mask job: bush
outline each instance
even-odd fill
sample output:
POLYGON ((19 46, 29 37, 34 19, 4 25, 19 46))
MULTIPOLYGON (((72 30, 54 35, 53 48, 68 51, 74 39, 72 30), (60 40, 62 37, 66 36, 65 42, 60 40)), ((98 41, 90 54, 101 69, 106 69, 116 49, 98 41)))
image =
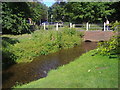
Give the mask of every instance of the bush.
POLYGON ((98 45, 98 47, 97 52, 103 55, 109 55, 107 56, 112 57, 114 55, 119 55, 120 53, 120 47, 119 43, 120 39, 120 36, 114 36, 114 37, 109 40, 110 41, 100 42, 98 45))
MULTIPOLYGON (((119 34, 114 36, 108 41, 102 42, 101 41, 98 45, 97 53, 99 53, 103 55, 108 55, 109 57, 113 57, 113 55, 120 55, 120 46, 119 41, 120 43, 120 37, 119 32, 117 33, 119 34)), ((120 27, 120 22, 116 21, 115 23, 111 23, 112 27, 114 30, 119 31, 120 30, 119 25, 120 27)))
POLYGON ((120 31, 120 22, 116 21, 115 23, 111 23, 112 27, 112 29, 116 31, 120 31))
MULTIPOLYGON (((27 34, 20 36, 18 35, 13 37, 16 37, 19 41, 20 42, 15 42, 17 43, 11 45, 11 47, 9 47, 10 52, 12 52, 17 58, 17 62, 27 62, 31 60, 33 60, 34 57, 41 55, 47 55, 47 54, 55 52, 61 49, 73 47, 76 45, 79 45, 82 40, 81 38, 82 34, 83 33, 78 32, 74 29, 72 29, 64 28, 64 30, 56 31, 52 30, 48 31, 49 30, 44 30, 36 31, 31 34, 27 34)), ((9 48, 7 47, 6 47, 7 49, 9 48)))
POLYGON ((3 68, 5 68, 9 66, 10 65, 15 64, 15 59, 16 61, 17 57, 12 51, 12 45, 16 43, 17 41, 18 40, 7 38, 8 37, 3 37, 2 40, 2 49, 1 47, 2 51, 2 60, 3 68))

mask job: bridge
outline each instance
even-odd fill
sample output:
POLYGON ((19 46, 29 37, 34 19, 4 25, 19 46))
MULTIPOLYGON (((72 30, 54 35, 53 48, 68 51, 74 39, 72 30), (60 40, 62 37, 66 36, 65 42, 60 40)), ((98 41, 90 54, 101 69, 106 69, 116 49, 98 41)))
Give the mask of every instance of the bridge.
POLYGON ((94 30, 96 31, 83 31, 84 33, 84 38, 83 36, 84 41, 92 41, 96 42, 103 41, 108 41, 112 36, 118 34, 112 31, 98 31, 94 30))

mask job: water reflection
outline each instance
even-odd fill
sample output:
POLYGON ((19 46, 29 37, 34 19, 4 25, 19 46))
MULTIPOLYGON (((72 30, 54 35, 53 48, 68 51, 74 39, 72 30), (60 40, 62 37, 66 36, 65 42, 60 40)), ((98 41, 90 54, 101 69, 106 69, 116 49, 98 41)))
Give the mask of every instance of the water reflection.
POLYGON ((97 45, 97 43, 95 42, 83 42, 82 45, 78 46, 77 46, 73 48, 62 50, 58 52, 44 56, 40 56, 35 58, 31 63, 21 64, 17 64, 12 66, 8 69, 3 71, 2 76, 3 74, 3 79, 2 84, 3 82, 3 88, 9 88, 16 84, 16 82, 22 83, 26 83, 31 81, 36 80, 40 78, 46 77, 49 70, 50 71, 52 69, 56 69, 57 67, 68 63, 74 60, 82 54, 89 51, 90 50, 95 49, 97 45))

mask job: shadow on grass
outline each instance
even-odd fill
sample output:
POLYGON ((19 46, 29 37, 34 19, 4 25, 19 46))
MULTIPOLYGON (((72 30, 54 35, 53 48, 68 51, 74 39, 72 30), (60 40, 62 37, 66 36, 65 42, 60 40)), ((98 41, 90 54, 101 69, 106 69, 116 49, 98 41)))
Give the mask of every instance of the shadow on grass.
POLYGON ((5 41, 9 43, 9 44, 13 44, 18 43, 20 42, 16 39, 11 38, 7 37, 2 37, 2 41, 5 41))

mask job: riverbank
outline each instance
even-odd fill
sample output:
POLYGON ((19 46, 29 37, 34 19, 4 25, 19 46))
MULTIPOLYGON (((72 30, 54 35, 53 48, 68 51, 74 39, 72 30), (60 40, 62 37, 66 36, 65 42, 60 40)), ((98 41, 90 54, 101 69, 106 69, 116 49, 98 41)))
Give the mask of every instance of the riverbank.
POLYGON ((73 61, 84 53, 89 52, 87 51, 92 50, 96 48, 97 44, 96 42, 82 42, 81 45, 76 46, 72 48, 64 49, 61 50, 57 52, 46 55, 41 55, 35 58, 34 59, 32 62, 28 63, 21 63, 13 65, 6 70, 3 70, 2 72, 3 76, 2 81, 3 81, 2 83, 2 87, 5 88, 10 88, 16 85, 17 84, 21 84, 21 83, 23 84, 28 83, 32 81, 38 80, 38 79, 46 77, 48 74, 48 72, 54 69, 56 69, 61 66, 64 65, 68 64, 73 61))
POLYGON ((95 49, 84 54, 74 61, 69 64, 62 66, 55 70, 53 70, 49 72, 47 77, 42 79, 40 79, 36 81, 31 82, 27 84, 20 86, 19 85, 16 87, 14 88, 118 88, 118 58, 110 58, 107 56, 103 56, 98 54, 94 55, 95 51, 95 49))
POLYGON ((59 51, 61 49, 70 48, 76 46, 74 45, 78 45, 82 42, 82 38, 81 38, 83 34, 81 32, 77 32, 75 29, 63 28, 63 30, 57 31, 52 30, 46 31, 48 30, 43 30, 35 31, 34 33, 22 35, 2 35, 2 43, 3 59, 3 63, 17 63, 30 62, 32 61, 34 57, 41 55, 45 55, 59 51))

